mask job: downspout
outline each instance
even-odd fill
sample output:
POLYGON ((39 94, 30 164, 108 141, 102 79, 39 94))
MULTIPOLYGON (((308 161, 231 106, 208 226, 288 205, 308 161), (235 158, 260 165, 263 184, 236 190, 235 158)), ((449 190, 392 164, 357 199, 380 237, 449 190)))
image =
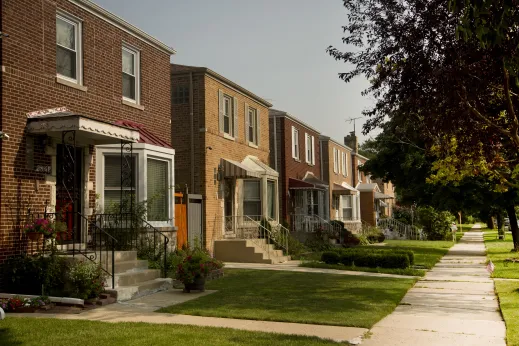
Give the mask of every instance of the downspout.
POLYGON ((193 74, 194 73, 190 72, 189 77, 189 96, 190 118, 190 163, 191 181, 190 185, 191 189, 194 193, 198 192, 198 189, 195 189, 195 169, 194 136, 194 108, 193 85, 193 74))
POLYGON ((277 135, 276 124, 277 118, 275 117, 273 117, 273 121, 274 141, 274 166, 275 170, 279 172, 278 170, 277 153, 277 135))

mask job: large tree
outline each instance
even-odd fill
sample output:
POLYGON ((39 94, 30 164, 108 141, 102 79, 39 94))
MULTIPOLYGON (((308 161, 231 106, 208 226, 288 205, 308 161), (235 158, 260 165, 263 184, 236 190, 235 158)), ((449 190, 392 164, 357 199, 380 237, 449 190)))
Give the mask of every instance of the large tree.
MULTIPOLYGON (((393 118, 404 117, 404 123, 417 124, 416 128, 408 127, 420 136, 427 154, 435 157, 432 167, 433 173, 429 178, 431 182, 448 183, 457 183, 468 177, 483 176, 492 184, 493 189, 503 191, 511 187, 517 187, 516 177, 519 173, 519 121, 516 111, 519 101, 519 85, 517 67, 515 63, 518 30, 507 30, 507 39, 494 44, 483 44, 477 33, 479 27, 469 12, 473 7, 457 5, 441 0, 343 0, 348 14, 348 22, 344 27, 346 50, 329 47, 328 51, 335 59, 344 61, 353 68, 339 76, 346 82, 357 76, 365 76, 372 84, 362 94, 372 96, 376 101, 374 106, 363 113, 369 117, 364 127, 365 133, 393 118), (475 30, 460 36, 460 29, 472 25, 475 30)), ((519 249, 519 231, 516 224, 512 224, 515 246, 519 249)), ((513 198, 509 204, 513 210, 513 198)))

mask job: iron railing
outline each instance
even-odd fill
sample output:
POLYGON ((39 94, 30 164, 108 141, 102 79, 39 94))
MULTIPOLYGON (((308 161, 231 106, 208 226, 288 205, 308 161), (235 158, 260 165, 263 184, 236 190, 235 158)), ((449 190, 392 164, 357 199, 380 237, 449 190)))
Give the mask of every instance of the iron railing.
POLYGON ((327 231, 331 233, 335 233, 339 234, 342 230, 339 224, 334 223, 329 220, 327 220, 320 216, 315 214, 309 215, 291 214, 291 226, 293 232, 314 232, 319 229, 327 231))
POLYGON ((380 218, 377 222, 377 226, 382 230, 387 240, 388 239, 398 239, 421 240, 426 240, 426 237, 422 230, 417 227, 413 225, 406 224, 395 219, 391 218, 380 218))
POLYGON ((274 225, 274 229, 268 219, 260 215, 235 215, 215 218, 213 235, 213 241, 224 238, 249 240, 255 245, 264 250, 269 260, 276 246, 284 252, 288 253, 288 237, 281 237, 283 230, 274 225), (224 234, 221 238, 217 234, 224 234))
POLYGON ((166 234, 150 224, 148 221, 132 213, 119 213, 115 214, 97 214, 94 216, 96 224, 105 229, 117 240, 116 251, 128 251, 137 250, 137 257, 141 258, 157 264, 162 267, 162 273, 163 277, 167 277, 168 269, 168 261, 167 263, 169 238, 166 234))
POLYGON ((282 225, 282 224, 271 218, 268 218, 268 221, 271 226, 272 234, 277 246, 283 250, 288 257, 289 251, 289 244, 290 230, 282 225))
POLYGON ((44 239, 41 244, 43 249, 41 251, 44 256, 47 250, 47 241, 56 242, 50 246, 55 246, 58 252, 65 255, 72 255, 73 258, 77 254, 100 266, 103 271, 111 277, 112 285, 113 289, 115 286, 115 255, 114 250, 117 244, 117 240, 87 217, 78 212, 65 210, 65 211, 54 213, 32 213, 28 215, 27 223, 31 223, 38 219, 42 218, 54 222, 59 222, 64 223, 65 231, 57 235, 56 239, 44 239), (92 236, 93 241, 87 244, 78 230, 84 227, 87 231, 84 236, 88 234, 92 236))

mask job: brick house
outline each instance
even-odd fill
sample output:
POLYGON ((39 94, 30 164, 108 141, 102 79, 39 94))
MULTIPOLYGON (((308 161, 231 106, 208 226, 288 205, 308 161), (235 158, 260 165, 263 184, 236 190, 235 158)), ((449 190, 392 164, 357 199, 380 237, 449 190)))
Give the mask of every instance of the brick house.
POLYGON ((320 225, 328 220, 328 184, 321 180, 321 154, 319 142, 319 131, 306 124, 287 112, 271 109, 269 113, 270 141, 270 162, 272 167, 279 172, 279 201, 281 218, 289 222, 292 231, 302 231, 306 228, 311 228, 305 231, 311 231, 316 225, 320 225))
POLYGON ((177 184, 181 190, 187 188, 189 192, 202 195, 204 202, 204 225, 203 240, 206 247, 215 253, 218 258, 228 260, 238 260, 224 257, 225 254, 232 252, 229 243, 220 242, 220 251, 214 248, 215 242, 226 239, 234 239, 255 238, 261 219, 268 219, 276 223, 278 219, 278 173, 269 166, 269 132, 268 115, 271 104, 248 90, 206 67, 196 67, 172 64, 171 69, 171 77, 173 101, 172 108, 172 125, 176 132, 172 139, 173 145, 176 149, 177 161, 175 173, 177 184))
POLYGON ((134 196, 131 203, 149 200, 152 195, 158 195, 148 206, 148 225, 173 232, 174 204, 168 190, 174 183, 174 151, 171 145, 170 57, 174 50, 113 14, 87 0, 2 0, 2 31, 10 36, 1 39, 1 87, 2 91, 1 130, 10 137, 0 140, 1 159, 0 202, 0 260, 26 250, 28 242, 20 228, 28 218, 64 212, 69 235, 66 242, 83 249, 92 236, 88 221, 96 214, 106 213, 110 204, 119 203, 123 195, 134 196))
POLYGON ((329 187, 328 203, 329 207, 329 216, 330 220, 338 220, 344 222, 347 229, 353 232, 358 232, 361 228, 361 216, 360 193, 355 187, 358 182, 358 172, 353 149, 334 140, 326 136, 320 136, 321 158, 321 167, 323 172, 322 176, 324 181, 328 183, 329 187))
POLYGON ((358 139, 352 131, 349 135, 344 137, 344 143, 351 148, 352 176, 352 185, 358 190, 359 198, 360 217, 363 222, 369 225, 376 226, 380 217, 384 215, 388 216, 392 215, 392 206, 394 202, 394 193, 391 183, 383 183, 379 181, 372 180, 370 175, 358 169, 367 162, 367 158, 358 153, 358 139), (388 190, 390 185, 392 191, 388 190), (380 190, 382 186, 385 190, 380 190), (384 188, 387 184, 388 188, 384 188))

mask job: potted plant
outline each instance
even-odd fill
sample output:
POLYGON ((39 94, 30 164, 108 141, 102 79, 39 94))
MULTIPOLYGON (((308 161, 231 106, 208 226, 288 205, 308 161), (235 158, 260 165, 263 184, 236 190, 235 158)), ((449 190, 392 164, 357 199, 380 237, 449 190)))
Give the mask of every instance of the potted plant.
POLYGON ((37 218, 34 222, 30 224, 26 224, 23 230, 31 241, 38 241, 45 237, 51 237, 54 233, 53 223, 46 219, 42 218, 37 218))
POLYGON ((54 233, 56 237, 57 240, 67 240, 67 239, 69 235, 67 225, 65 222, 57 221, 54 224, 54 233))
POLYGON ((177 266, 176 279, 180 281, 184 284, 184 292, 188 293, 192 290, 205 291, 205 281, 208 274, 215 270, 222 268, 223 264, 219 261, 213 258, 203 250, 199 250, 188 256, 177 266))

